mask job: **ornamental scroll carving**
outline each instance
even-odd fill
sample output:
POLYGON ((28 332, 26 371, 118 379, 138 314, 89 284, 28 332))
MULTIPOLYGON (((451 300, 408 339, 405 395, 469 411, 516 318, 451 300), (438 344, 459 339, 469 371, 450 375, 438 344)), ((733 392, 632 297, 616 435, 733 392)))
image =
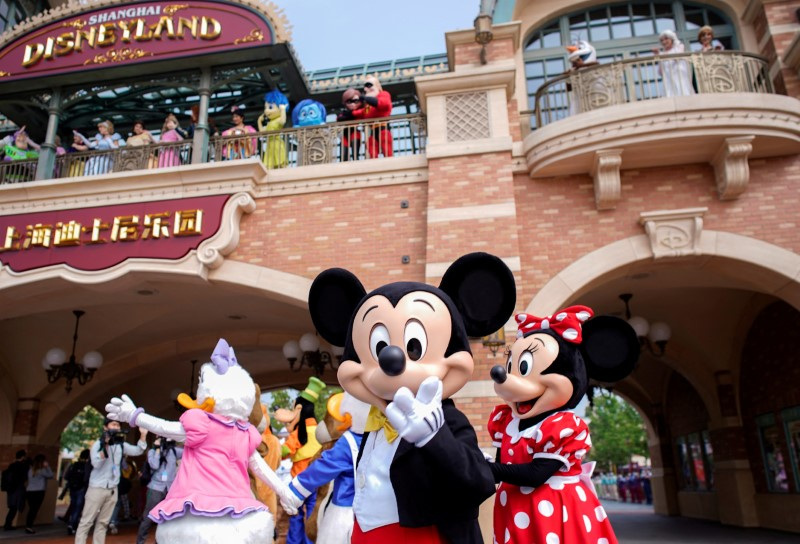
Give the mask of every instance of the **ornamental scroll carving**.
POLYGON ((572 113, 586 112, 605 107, 626 102, 624 83, 623 64, 615 63, 571 72, 569 78, 570 85, 573 90, 570 97, 572 113))
POLYGON ((746 189, 749 181, 749 167, 748 158, 752 150, 752 142, 755 136, 745 136, 726 139, 716 154, 711 163, 714 168, 717 191, 721 200, 730 200, 738 198, 746 189))
POLYGON ((491 137, 489 118, 488 96, 486 92, 472 92, 468 93, 452 94, 445 97, 446 120, 447 142, 454 142, 487 138, 491 137))
POLYGON ((621 184, 620 173, 622 149, 609 149, 595 152, 593 165, 591 173, 594 181, 594 187, 596 204, 597 210, 603 210, 614 209, 621 196, 621 184))
POLYGON ((703 224, 703 216, 707 208, 698 208, 644 212, 640 213, 640 222, 644 227, 649 239, 654 259, 670 257, 680 257, 700 254, 700 241, 703 224))

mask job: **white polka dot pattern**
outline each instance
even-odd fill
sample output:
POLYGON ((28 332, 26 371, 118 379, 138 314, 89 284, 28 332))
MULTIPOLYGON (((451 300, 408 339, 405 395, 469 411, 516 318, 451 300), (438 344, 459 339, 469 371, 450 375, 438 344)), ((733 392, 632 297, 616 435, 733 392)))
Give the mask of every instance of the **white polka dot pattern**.
POLYGON ((591 521, 587 515, 583 515, 583 520, 586 532, 588 533, 591 532, 592 524, 591 526, 591 521))
POLYGON ((510 541, 510 533, 508 529, 506 529, 505 533, 504 542, 506 543, 510 541))
POLYGON ((560 544, 560 540, 559 536, 554 533, 548 533, 546 536, 546 544, 560 544))
POLYGON ((569 518, 568 514, 568 510, 565 504, 562 507, 562 520, 565 524, 567 522, 569 518))
POLYGON ((580 484, 575 487, 575 489, 576 493, 581 502, 585 502, 587 497, 585 492, 582 486, 580 484))
POLYGON ((507 503, 507 492, 504 490, 500 492, 499 498, 501 506, 505 507, 507 503))
POLYGON ((530 518, 527 513, 523 512, 518 512, 514 517, 514 522, 515 526, 521 529, 527 529, 530 524, 530 518))
POLYGON ((607 518, 607 514, 602 506, 597 506, 595 509, 595 515, 598 522, 602 522, 603 520, 607 518))
POLYGON ((609 544, 609 540, 606 538, 599 538, 597 544, 609 544))
POLYGON ((551 502, 547 500, 543 500, 538 503, 537 509, 540 514, 545 517, 550 517, 554 512, 554 508, 551 502))
POLYGON ((522 486, 520 488, 520 492, 524 495, 528 495, 532 493, 535 489, 534 487, 522 486))

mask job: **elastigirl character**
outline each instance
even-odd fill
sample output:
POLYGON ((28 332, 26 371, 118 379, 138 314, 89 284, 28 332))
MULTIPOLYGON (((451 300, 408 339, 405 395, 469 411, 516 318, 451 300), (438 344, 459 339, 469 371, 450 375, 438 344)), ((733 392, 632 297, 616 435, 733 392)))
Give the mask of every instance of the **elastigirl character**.
POLYGON ((367 294, 359 279, 344 269, 329 269, 314 280, 308 297, 313 322, 321 336, 333 345, 345 346, 338 372, 339 382, 348 393, 372 406, 358 460, 353 508, 356 516, 351 543, 482 543, 477 517, 479 505, 494 492, 494 479, 469 422, 450 399, 471 377, 474 365, 468 337, 487 335, 501 327, 512 314, 515 302, 515 283, 512 273, 499 258, 483 253, 473 253, 456 260, 445 273, 438 288, 418 282, 400 282, 384 285, 367 294))
POLYGON ((575 408, 587 390, 589 377, 601 382, 612 382, 622 379, 630 373, 639 355, 639 344, 634 331, 624 320, 609 316, 593 317, 592 309, 584 306, 572 306, 545 318, 524 314, 517 314, 518 338, 509 350, 505 367, 497 365, 491 371, 496 393, 507 403, 496 407, 489 418, 488 429, 497 451, 497 462, 491 465, 495 481, 501 483, 496 494, 494 513, 494 538, 497 543, 574 544, 612 544, 618 542, 605 513, 596 496, 590 478, 594 463, 581 463, 592 446, 587 423, 569 410, 575 408))

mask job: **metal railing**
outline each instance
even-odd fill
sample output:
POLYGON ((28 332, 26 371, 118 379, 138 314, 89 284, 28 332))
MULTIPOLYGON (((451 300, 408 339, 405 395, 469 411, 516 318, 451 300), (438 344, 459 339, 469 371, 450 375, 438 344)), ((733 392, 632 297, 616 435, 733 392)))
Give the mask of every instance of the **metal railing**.
POLYGON ((771 80, 768 74, 768 61, 762 57, 738 51, 715 51, 702 53, 687 53, 633 58, 611 63, 590 66, 561 75, 544 83, 536 92, 534 115, 535 127, 541 127, 572 115, 595 110, 608 106, 665 97, 698 94, 723 93, 774 93, 771 80))
POLYGON ((212 140, 209 160, 234 160, 258 155, 268 169, 302 166, 405 155, 417 155, 425 152, 427 141, 425 120, 420 114, 389 117, 367 121, 354 121, 309 127, 287 129, 265 133, 254 133, 214 138, 212 140))
POLYGON ((5 184, 25 182, 35 180, 38 159, 30 160, 0 161, 0 184, 5 184))
MULTIPOLYGON (((424 154, 427 143, 426 120, 420 113, 365 121, 356 121, 233 136, 210 138, 207 161, 214 162, 240 159, 258 156, 268 169, 312 165, 395 156, 424 154)), ((184 165, 192 163, 193 141, 189 139, 174 143, 160 143, 141 146, 124 146, 111 150, 69 153, 56 157, 52 178, 98 175, 127 171, 162 168, 184 165)), ((36 176, 37 160, 0 161, 0 184, 33 181, 36 176)))

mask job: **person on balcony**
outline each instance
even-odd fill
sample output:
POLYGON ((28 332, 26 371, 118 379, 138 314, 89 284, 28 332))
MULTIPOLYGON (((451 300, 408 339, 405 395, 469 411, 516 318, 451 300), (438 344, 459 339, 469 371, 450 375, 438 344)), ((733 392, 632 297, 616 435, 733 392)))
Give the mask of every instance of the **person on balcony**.
MULTIPOLYGON (((120 147, 125 146, 125 141, 120 134, 114 132, 114 124, 109 120, 104 120, 97 124, 98 133, 91 139, 89 139, 77 132, 85 145, 89 148, 98 151, 111 151, 120 147)), ((104 174, 113 170, 113 156, 109 153, 105 153, 92 157, 87 160, 84 170, 84 175, 93 175, 104 174)))
MULTIPOLYGON (((364 86, 363 98, 365 103, 364 107, 353 111, 353 118, 358 119, 374 119, 388 117, 392 114, 392 98, 388 91, 383 90, 379 80, 373 76, 367 76, 364 86)), ((393 157, 393 138, 388 123, 378 123, 368 126, 367 151, 369 158, 377 158, 381 152, 386 157, 393 157)))
MULTIPOLYGON (((179 127, 178 119, 175 115, 170 113, 167 116, 162 127, 160 142, 168 144, 180 142, 184 140, 183 135, 178 131, 179 127)), ((161 168, 181 165, 180 154, 180 147, 176 145, 169 145, 167 146, 162 146, 159 151, 158 162, 158 167, 161 168)))
MULTIPOLYGON (((279 90, 275 89, 264 95, 264 111, 257 121, 259 133, 281 131, 286 123, 289 104, 287 97, 279 90)), ((282 135, 272 135, 267 137, 266 149, 262 160, 267 169, 287 167, 288 162, 285 142, 282 135)))
MULTIPOLYGON (((195 104, 190 108, 190 123, 186 130, 187 135, 186 139, 193 139, 199 116, 199 105, 195 104)), ((219 131, 213 118, 209 117, 207 119, 208 131, 209 137, 214 137, 219 136, 219 131)))
POLYGON ((41 146, 32 141, 27 134, 25 125, 17 131, 1 140, 4 156, 3 161, 31 160, 37 158, 41 146))
MULTIPOLYGON (((354 125, 349 125, 343 128, 341 139, 341 161, 357 160, 361 144, 362 136, 358 126, 354 125)), ((352 113, 356 110, 363 109, 365 106, 364 100, 359 90, 354 88, 349 88, 342 94, 342 103, 344 108, 341 112, 337 114, 337 122, 344 122, 357 120, 352 113)))
POLYGON ((254 127, 245 124, 245 115, 243 106, 235 106, 231 108, 232 122, 234 126, 226 130, 222 134, 223 137, 231 137, 231 139, 224 143, 222 148, 223 158, 227 160, 243 159, 251 157, 254 154, 257 147, 257 140, 254 138, 237 138, 233 139, 232 137, 243 136, 247 134, 253 134, 257 132, 254 127))
POLYGON ((700 52, 719 51, 724 50, 724 46, 718 41, 714 39, 714 35, 712 27, 708 25, 701 27, 698 33, 698 40, 700 44, 700 52))
MULTIPOLYGON (((575 45, 567 46, 568 58, 571 64, 567 74, 572 73, 587 67, 593 66, 598 64, 597 59, 596 50, 588 41, 582 40, 578 40, 575 45)), ((571 116, 581 112, 582 110, 580 98, 580 92, 576 92, 571 83, 566 84, 569 97, 569 115, 571 116)), ((603 88, 599 90, 604 94, 608 93, 604 91, 606 86, 604 80, 598 80, 603 88)))
MULTIPOLYGON (((695 93, 692 83, 690 63, 682 59, 661 59, 659 63, 659 71, 661 75, 666 97, 681 96, 688 96, 695 93)), ((652 49, 655 56, 678 54, 684 53, 685 49, 683 44, 673 30, 665 30, 658 36, 662 47, 652 49)))
POLYGON ((135 120, 132 129, 132 135, 126 140, 126 145, 131 146, 142 146, 151 144, 155 142, 155 140, 150 132, 146 129, 142 120, 135 120))

